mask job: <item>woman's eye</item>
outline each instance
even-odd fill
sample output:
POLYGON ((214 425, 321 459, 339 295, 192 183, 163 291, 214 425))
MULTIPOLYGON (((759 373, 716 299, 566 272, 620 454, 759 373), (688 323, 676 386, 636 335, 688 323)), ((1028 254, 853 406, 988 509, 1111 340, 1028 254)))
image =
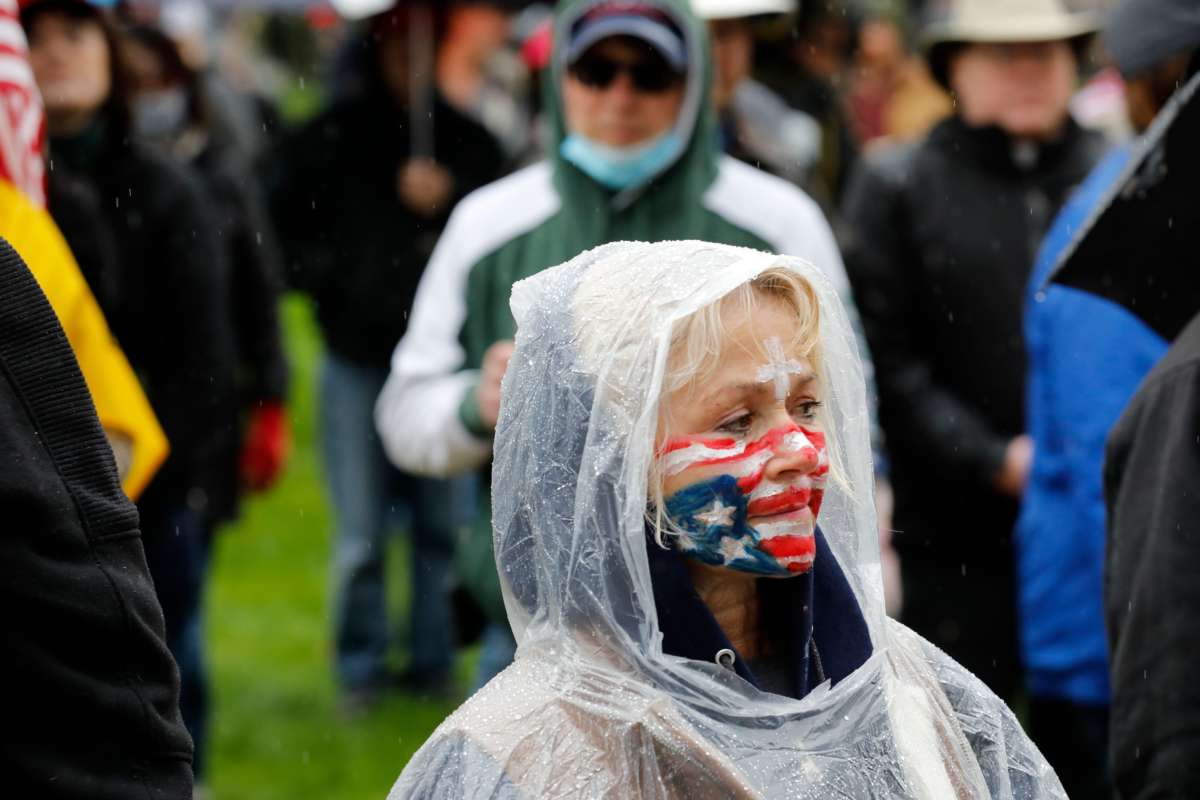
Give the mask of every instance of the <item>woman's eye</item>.
POLYGON ((745 413, 731 419, 727 419, 716 426, 716 430, 723 432, 739 434, 745 433, 749 431, 751 423, 751 414, 745 413))
POLYGON ((793 407, 792 412, 793 417, 799 420, 811 422, 815 420, 817 412, 822 404, 820 401, 811 400, 802 402, 793 407))

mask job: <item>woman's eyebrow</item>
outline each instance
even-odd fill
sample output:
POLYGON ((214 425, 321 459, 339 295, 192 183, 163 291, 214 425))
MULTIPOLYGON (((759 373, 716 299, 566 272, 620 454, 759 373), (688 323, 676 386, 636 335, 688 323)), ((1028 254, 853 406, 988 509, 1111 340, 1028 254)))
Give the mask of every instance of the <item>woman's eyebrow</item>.
POLYGON ((704 404, 715 404, 722 401, 737 399, 756 392, 764 385, 757 382, 746 381, 722 386, 706 394, 703 398, 704 404))
MULTIPOLYGON (((710 392, 701 399, 703 404, 715 404, 719 402, 742 398, 747 396, 765 391, 773 391, 773 385, 768 381, 742 381, 720 387, 710 392)), ((792 391, 812 383, 815 379, 815 374, 810 368, 792 376, 792 391)))

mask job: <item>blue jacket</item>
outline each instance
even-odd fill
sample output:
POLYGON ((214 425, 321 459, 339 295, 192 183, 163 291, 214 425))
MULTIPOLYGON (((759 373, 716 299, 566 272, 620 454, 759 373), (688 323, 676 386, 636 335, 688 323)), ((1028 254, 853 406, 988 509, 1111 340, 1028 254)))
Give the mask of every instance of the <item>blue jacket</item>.
MULTIPOLYGON (((1130 148, 1122 147, 1109 154, 1091 173, 1059 215, 1043 243, 1028 289, 1024 327, 1028 351, 1027 430, 1035 441, 1035 456, 1015 532, 1019 595, 1021 649, 1032 695, 1107 706, 1110 696, 1106 639, 1102 606, 1105 527, 1102 469, 1106 436, 1147 372, 1166 350, 1166 344, 1143 323, 1120 306, 1083 291, 1054 284, 1042 290, 1057 258, 1126 164, 1130 148)), ((1147 243, 1147 257, 1153 257, 1153 243, 1147 243)))

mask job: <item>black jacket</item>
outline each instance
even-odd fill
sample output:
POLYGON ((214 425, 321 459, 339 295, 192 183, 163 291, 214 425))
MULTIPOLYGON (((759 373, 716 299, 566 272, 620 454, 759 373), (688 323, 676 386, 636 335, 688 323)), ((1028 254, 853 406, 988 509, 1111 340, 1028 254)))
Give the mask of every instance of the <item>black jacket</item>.
POLYGON ((984 556, 1006 553, 1018 505, 992 488, 1009 440, 1023 432, 1025 358, 1021 323, 1025 289, 1038 245, 1056 210, 1103 153, 1103 139, 1070 123, 1060 141, 1018 154, 1011 140, 998 128, 971 129, 957 117, 936 126, 924 142, 864 159, 846 197, 845 215, 850 235, 844 254, 874 359, 895 490, 896 545, 903 553, 957 564, 969 555, 984 556))
MULTIPOLYGON (((756 581, 763 608, 762 625, 788 667, 792 683, 788 696, 802 698, 828 678, 835 685, 867 661, 873 650, 868 630, 859 603, 822 530, 816 528, 816 557, 812 571, 786 580, 767 578, 756 581)), ((686 567, 687 558, 676 551, 658 547, 647 534, 646 547, 664 653, 710 663, 723 648, 736 652, 732 668, 744 679, 767 692, 752 668, 737 652, 698 593, 686 567)))
MULTIPOLYGON (((117 245, 120 295, 115 307, 102 307, 114 333, 141 382, 170 442, 171 454, 138 503, 144 515, 184 503, 205 510, 228 482, 226 454, 236 425, 234 386, 235 355, 228 286, 228 264, 218 241, 210 207, 198 178, 190 171, 112 133, 100 121, 74 140, 51 140, 51 165, 87 183, 99 199, 103 221, 117 245)), ((50 209, 57 214, 55 184, 51 182, 50 209)), ((104 268, 84 266, 85 275, 104 268)), ((75 245, 66 229, 68 244, 75 245)))
POLYGON ((65 169, 53 169, 48 173, 48 195, 52 201, 53 219, 67 241, 90 289, 102 309, 117 309, 121 296, 121 278, 119 249, 113 232, 107 224, 94 186, 89 181, 73 176, 65 169))
POLYGON ((293 286, 313 296, 327 345, 340 356, 365 365, 387 368, 393 349, 405 331, 407 318, 421 274, 455 201, 498 176, 503 159, 496 141, 480 126, 437 98, 433 104, 434 158, 455 178, 454 197, 434 220, 414 215, 399 199, 398 172, 411 156, 407 113, 379 88, 337 103, 289 140, 277 168, 272 194, 272 209, 287 261, 287 277, 293 286))
POLYGON ((248 162, 229 146, 213 143, 200 152, 190 164, 201 178, 207 193, 215 232, 229 267, 227 307, 235 345, 232 408, 225 409, 235 417, 231 435, 221 437, 223 451, 215 457, 208 489, 212 516, 226 520, 237 516, 241 490, 239 464, 244 416, 264 403, 282 403, 287 391, 288 367, 284 351, 279 313, 279 300, 282 289, 282 257, 258 182, 248 162))
POLYGON ((1105 467, 1105 494, 1109 519, 1105 582, 1105 608, 1110 647, 1113 702, 1111 713, 1110 768, 1119 798, 1200 797, 1200 688, 1196 674, 1200 659, 1200 359, 1200 315, 1188 325, 1148 376, 1109 435, 1105 467))
POLYGON ((238 394, 242 407, 252 406, 259 401, 283 401, 287 390, 288 368, 283 346, 278 307, 282 285, 282 254, 259 183, 259 176, 253 172, 252 165, 230 146, 214 143, 204 149, 191 163, 202 179, 211 199, 216 233, 229 255, 231 304, 237 349, 238 369, 237 382, 238 394))
POLYGON ((122 493, 113 460, 73 354, 52 310, 22 260, 0 239, 0 454, 0 518, 4 519, 0 544, 0 763, 6 797, 85 800, 125 800, 129 798, 192 798, 191 742, 179 716, 179 674, 164 642, 164 623, 143 554, 136 509, 122 493))

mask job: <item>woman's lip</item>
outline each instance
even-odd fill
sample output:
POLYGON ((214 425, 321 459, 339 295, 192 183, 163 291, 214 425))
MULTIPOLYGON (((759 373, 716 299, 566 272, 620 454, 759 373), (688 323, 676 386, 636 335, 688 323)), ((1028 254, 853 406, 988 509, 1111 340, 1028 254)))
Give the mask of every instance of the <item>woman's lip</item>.
POLYGON ((776 558, 805 558, 814 556, 816 547, 814 535, 785 535, 763 540, 758 543, 758 548, 776 558))
POLYGON ((747 518, 775 516, 808 508, 812 495, 811 489, 792 487, 771 496, 751 500, 747 507, 747 518))

